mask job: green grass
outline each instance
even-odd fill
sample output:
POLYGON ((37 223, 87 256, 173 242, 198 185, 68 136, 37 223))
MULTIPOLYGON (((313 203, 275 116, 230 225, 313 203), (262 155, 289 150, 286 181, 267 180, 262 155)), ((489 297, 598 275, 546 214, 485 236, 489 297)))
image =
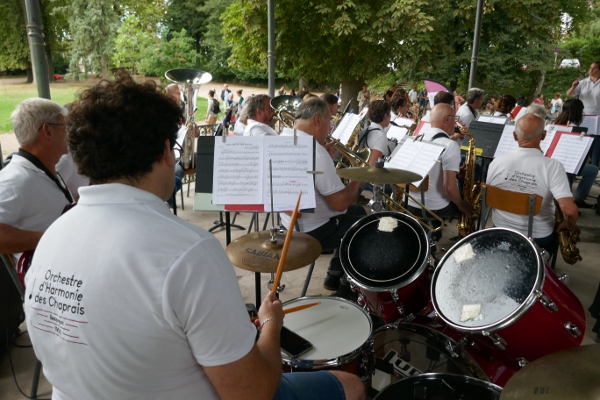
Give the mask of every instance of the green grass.
MULTIPOLYGON (((13 129, 10 120, 10 115, 18 104, 24 100, 31 97, 38 97, 37 89, 35 85, 25 84, 17 84, 13 85, 4 85, 0 86, 0 134, 5 133, 12 133, 13 129)), ((52 100, 60 104, 65 104, 74 101, 78 92, 87 89, 83 84, 71 85, 67 83, 57 83, 55 84, 50 84, 50 91, 52 100)), ((198 97, 196 119, 197 124, 203 124, 207 108, 207 99, 202 97, 198 97)), ((223 104, 220 109, 224 109, 223 104)))

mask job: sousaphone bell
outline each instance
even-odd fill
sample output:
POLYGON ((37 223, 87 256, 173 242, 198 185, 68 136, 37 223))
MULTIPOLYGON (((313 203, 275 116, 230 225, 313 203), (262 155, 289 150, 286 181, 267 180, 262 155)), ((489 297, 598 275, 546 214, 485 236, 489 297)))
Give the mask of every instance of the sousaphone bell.
POLYGON ((195 122, 195 113, 197 109, 197 98, 199 89, 202 84, 212 81, 212 75, 204 71, 188 68, 177 68, 165 71, 165 77, 170 81, 178 84, 180 93, 181 100, 185 107, 184 109, 186 132, 181 146, 182 150, 180 158, 183 168, 187 169, 195 167, 194 150, 194 139, 197 135, 197 126, 195 122))

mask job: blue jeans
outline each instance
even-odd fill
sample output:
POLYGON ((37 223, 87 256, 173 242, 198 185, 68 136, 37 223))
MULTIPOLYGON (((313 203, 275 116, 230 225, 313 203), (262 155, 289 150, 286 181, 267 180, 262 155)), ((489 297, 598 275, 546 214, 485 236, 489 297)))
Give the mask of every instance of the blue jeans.
POLYGON ((345 394, 341 382, 333 375, 327 371, 318 371, 314 372, 307 372, 285 373, 283 374, 277 391, 273 400, 345 400, 345 394))

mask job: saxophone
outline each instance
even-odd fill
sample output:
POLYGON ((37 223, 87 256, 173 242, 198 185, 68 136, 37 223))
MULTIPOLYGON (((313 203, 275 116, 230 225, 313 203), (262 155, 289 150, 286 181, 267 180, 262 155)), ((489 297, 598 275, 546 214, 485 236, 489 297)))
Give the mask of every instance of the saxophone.
MULTIPOLYGON (((571 265, 575 264, 578 261, 583 260, 579 253, 579 249, 576 247, 576 243, 580 240, 579 233, 565 229, 564 229, 558 233, 558 236, 560 251, 565 262, 571 265)), ((564 220, 564 216, 557 202, 555 200, 555 222, 557 227, 564 220)))
POLYGON ((480 202, 481 192, 481 186, 479 183, 475 183, 475 164, 476 160, 475 145, 475 140, 473 134, 469 132, 464 133, 469 136, 469 147, 465 162, 465 176, 463 186, 463 199, 473 205, 473 215, 469 216, 468 214, 462 213, 457 224, 459 234, 464 238, 475 231, 476 222, 479 218, 481 210, 480 202))

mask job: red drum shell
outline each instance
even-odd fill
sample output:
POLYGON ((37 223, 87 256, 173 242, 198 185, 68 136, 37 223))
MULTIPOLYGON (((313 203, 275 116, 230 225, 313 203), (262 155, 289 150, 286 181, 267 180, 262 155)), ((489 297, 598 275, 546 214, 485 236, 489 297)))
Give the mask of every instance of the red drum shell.
POLYGON ((579 300, 542 261, 536 247, 522 234, 502 227, 477 232, 463 239, 450 249, 439 263, 432 280, 432 301, 437 314, 453 329, 471 334, 472 339, 487 348, 490 353, 505 359, 532 361, 545 355, 571 347, 579 346, 583 338, 586 326, 585 312, 579 300), (466 304, 480 306, 480 314, 474 318, 464 314, 466 304), (495 334, 506 342, 505 349, 495 345, 489 336, 495 334), (578 335, 570 332, 566 326, 575 326, 582 332, 578 335), (547 299, 556 305, 556 311, 542 304, 547 299))
POLYGON ((429 263, 429 243, 426 232, 416 219, 401 213, 388 211, 371 214, 358 221, 346 232, 340 247, 340 259, 344 270, 348 275, 351 282, 359 288, 370 311, 383 317, 388 321, 397 319, 403 316, 398 310, 398 306, 402 307, 406 314, 417 313, 430 302, 429 275, 424 273, 429 263), (396 226, 390 233, 380 226, 381 221, 385 222, 392 221, 396 226), (392 293, 398 293, 398 304, 394 299, 392 293))

